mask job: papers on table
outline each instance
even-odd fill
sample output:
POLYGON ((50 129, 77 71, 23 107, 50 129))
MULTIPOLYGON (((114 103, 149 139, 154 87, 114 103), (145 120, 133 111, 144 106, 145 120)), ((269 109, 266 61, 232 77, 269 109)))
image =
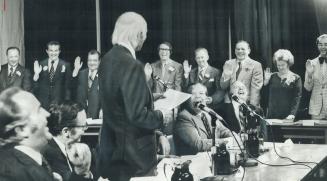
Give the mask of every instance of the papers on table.
POLYGON ((159 99, 158 100, 154 102, 154 106, 155 110, 160 110, 164 109, 167 110, 171 110, 177 107, 191 97, 191 94, 189 94, 174 90, 170 89, 168 89, 164 94, 165 98, 159 99))
POLYGON ((88 118, 87 120, 87 124, 90 125, 102 125, 103 121, 103 119, 96 119, 88 118))

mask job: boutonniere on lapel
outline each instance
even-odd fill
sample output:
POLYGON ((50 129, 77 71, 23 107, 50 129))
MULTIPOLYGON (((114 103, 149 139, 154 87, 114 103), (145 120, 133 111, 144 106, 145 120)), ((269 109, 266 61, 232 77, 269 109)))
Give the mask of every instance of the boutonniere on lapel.
POLYGON ((47 65, 46 67, 45 65, 43 68, 43 71, 47 71, 48 69, 47 65))
POLYGON ((16 73, 19 77, 21 76, 21 72, 17 70, 16 73))
POLYGON ((167 69, 171 72, 175 71, 175 68, 171 66, 167 69))
POLYGON ((286 78, 282 79, 282 83, 283 82, 288 86, 294 82, 295 82, 296 78, 296 76, 292 74, 289 74, 286 78))
POLYGON ((246 72, 250 71, 250 70, 247 66, 245 69, 246 72))
POLYGON ((204 73, 204 77, 208 79, 210 78, 210 76, 207 72, 205 75, 204 73))
POLYGON ((64 73, 66 68, 65 65, 63 65, 61 71, 61 73, 64 73))

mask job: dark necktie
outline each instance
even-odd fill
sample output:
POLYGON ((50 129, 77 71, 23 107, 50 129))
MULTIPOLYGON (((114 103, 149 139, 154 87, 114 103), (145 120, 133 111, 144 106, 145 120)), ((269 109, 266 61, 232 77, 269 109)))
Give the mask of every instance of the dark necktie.
POLYGON ((13 75, 13 67, 10 67, 10 71, 9 75, 10 79, 13 75))
POLYGON ((238 79, 238 77, 241 71, 242 67, 241 65, 242 65, 240 61, 239 60, 238 65, 239 67, 236 73, 236 79, 238 79))
POLYGON ((210 128, 208 120, 203 112, 202 114, 201 112, 201 119, 203 123, 208 134, 208 138, 211 139, 212 137, 212 132, 210 128))
POLYGON ((88 88, 91 88, 93 82, 92 75, 89 75, 88 80, 88 88))
POLYGON ((51 61, 51 66, 49 74, 50 80, 50 82, 53 82, 54 74, 55 73, 54 70, 54 61, 51 61))
POLYGON ((325 57, 319 57, 319 60, 320 64, 323 64, 324 62, 327 63, 327 58, 325 57))
POLYGON ((52 177, 52 170, 49 164, 43 156, 42 159, 42 165, 41 165, 52 177))

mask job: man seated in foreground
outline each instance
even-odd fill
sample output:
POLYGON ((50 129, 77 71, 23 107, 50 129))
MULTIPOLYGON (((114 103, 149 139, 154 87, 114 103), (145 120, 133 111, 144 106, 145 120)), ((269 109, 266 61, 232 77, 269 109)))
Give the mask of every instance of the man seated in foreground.
MULTIPOLYGON (((178 114, 177 120, 174 126, 173 136, 175 143, 177 155, 188 155, 197 154, 198 152, 209 151, 212 146, 212 135, 211 118, 209 114, 199 109, 195 104, 200 103, 206 105, 208 97, 207 96, 207 89, 203 84, 197 83, 190 87, 189 91, 192 95, 190 99, 187 102, 184 109, 178 114)), ((232 135, 230 131, 221 123, 217 119, 216 123, 217 125, 215 134, 216 138, 216 143, 217 145, 228 142, 228 140, 231 140, 232 135)))

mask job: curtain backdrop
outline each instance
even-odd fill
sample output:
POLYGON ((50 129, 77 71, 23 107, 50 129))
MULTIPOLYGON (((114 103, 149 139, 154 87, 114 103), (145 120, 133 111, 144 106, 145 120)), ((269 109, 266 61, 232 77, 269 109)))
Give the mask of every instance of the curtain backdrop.
POLYGON ((24 65, 25 63, 24 50, 25 52, 24 43, 24 0, 0 0, 0 64, 4 64, 7 63, 6 53, 6 49, 11 46, 15 46, 20 48, 21 52, 21 64, 24 65))
MULTIPOLYGON (((82 60, 86 62, 87 52, 92 49, 96 49, 96 25, 95 2, 94 0, 66 0, 62 1, 54 0, 27 0, 25 3, 25 34, 26 58, 28 67, 32 68, 35 59, 41 60, 47 57, 46 52, 45 52, 47 43, 52 40, 58 40, 61 44, 61 52, 60 57, 69 62, 73 62, 76 56, 81 56, 82 60)), ((82 66, 86 66, 85 62, 82 66)))

